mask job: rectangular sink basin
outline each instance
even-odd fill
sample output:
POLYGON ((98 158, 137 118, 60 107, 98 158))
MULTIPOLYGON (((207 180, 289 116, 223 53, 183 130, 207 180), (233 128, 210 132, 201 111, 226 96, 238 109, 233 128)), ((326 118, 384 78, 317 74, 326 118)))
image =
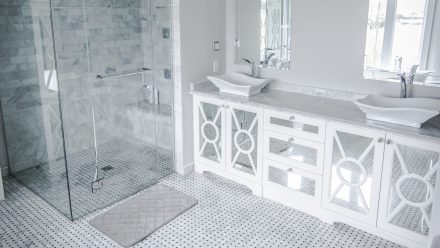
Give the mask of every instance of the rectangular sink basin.
POLYGON ((231 73, 227 73, 220 76, 207 76, 208 80, 212 82, 215 86, 219 88, 220 92, 238 95, 243 96, 251 96, 260 93, 263 88, 272 80, 268 79, 264 79, 256 78, 240 73, 233 72, 231 73))
POLYGON ((440 100, 425 98, 393 98, 374 95, 370 95, 362 99, 356 100, 355 103, 366 115, 367 119, 375 120, 385 122, 418 128, 419 128, 427 121, 440 113, 440 100))

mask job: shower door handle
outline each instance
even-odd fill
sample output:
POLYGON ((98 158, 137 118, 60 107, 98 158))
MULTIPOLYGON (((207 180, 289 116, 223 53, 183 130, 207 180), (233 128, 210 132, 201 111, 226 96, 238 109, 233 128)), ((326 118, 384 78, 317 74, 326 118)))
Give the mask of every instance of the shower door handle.
POLYGON ((157 89, 151 84, 147 84, 142 86, 143 87, 147 90, 146 91, 150 105, 151 104, 159 105, 159 93, 157 89))

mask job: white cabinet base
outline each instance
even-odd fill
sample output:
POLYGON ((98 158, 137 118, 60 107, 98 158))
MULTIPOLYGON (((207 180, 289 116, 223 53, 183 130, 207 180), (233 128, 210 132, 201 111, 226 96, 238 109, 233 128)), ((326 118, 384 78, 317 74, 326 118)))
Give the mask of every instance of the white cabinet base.
POLYGON ((409 248, 427 248, 427 244, 423 244, 412 241, 403 236, 396 235, 387 231, 365 223, 356 220, 350 217, 343 216, 332 211, 327 211, 325 218, 329 220, 334 220, 334 223, 343 223, 364 231, 383 238, 385 239, 409 248))
POLYGON ((250 189, 254 195, 261 197, 262 197, 262 185, 242 178, 233 174, 228 173, 225 171, 223 171, 211 166, 207 166, 197 162, 195 164, 195 170, 197 173, 210 172, 217 175, 230 180, 238 183, 250 189))
POLYGON ((277 191, 272 189, 268 187, 263 187, 263 197, 270 200, 274 201, 286 206, 293 208, 317 218, 329 225, 332 225, 340 223, 346 224, 375 235, 410 248, 426 248, 426 246, 422 244, 414 242, 405 238, 401 236, 396 235, 389 232, 353 219, 315 205, 308 202, 300 202, 290 197, 286 197, 285 192, 281 191, 277 191))

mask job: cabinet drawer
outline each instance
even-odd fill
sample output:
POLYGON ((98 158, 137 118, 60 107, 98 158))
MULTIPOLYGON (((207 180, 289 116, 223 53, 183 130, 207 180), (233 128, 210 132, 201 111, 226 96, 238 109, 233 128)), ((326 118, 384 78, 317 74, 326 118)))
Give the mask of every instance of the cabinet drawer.
POLYGON ((271 111, 266 110, 264 113, 264 123, 265 129, 273 131, 279 132, 290 135, 319 142, 324 142, 325 138, 325 127, 326 123, 325 120, 316 119, 300 115, 271 111))
POLYGON ((263 154, 264 158, 270 159, 281 163, 317 174, 322 174, 323 166, 324 148, 323 144, 298 138, 266 130, 264 136, 264 146, 263 154))
POLYGON ((291 201, 295 208, 300 208, 301 203, 305 207, 310 207, 310 203, 320 206, 321 197, 322 177, 308 172, 293 168, 289 166, 265 159, 263 163, 263 185, 264 191, 270 198, 275 194, 280 196, 280 201, 289 205, 291 201))

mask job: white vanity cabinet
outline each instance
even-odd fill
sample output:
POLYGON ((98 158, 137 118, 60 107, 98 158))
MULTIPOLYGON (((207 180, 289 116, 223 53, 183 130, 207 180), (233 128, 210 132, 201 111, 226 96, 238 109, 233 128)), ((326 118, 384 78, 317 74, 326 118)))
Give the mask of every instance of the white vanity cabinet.
POLYGON ((327 127, 326 150, 326 154, 324 170, 323 206, 328 209, 336 212, 353 219, 372 225, 376 225, 379 198, 384 146, 385 133, 383 132, 357 127, 340 123, 329 122, 327 127))
POLYGON ((408 238, 426 243, 431 225, 431 220, 433 216, 432 209, 435 192, 439 186, 435 181, 440 169, 440 143, 426 140, 403 137, 403 136, 388 134, 385 147, 384 166, 382 175, 381 194, 378 222, 378 226, 383 229, 404 236, 408 238))
POLYGON ((263 113, 262 109, 227 101, 198 96, 194 96, 194 110, 195 150, 195 166, 197 171, 210 171, 243 184, 251 188, 254 194, 261 195, 262 173, 262 147, 261 143, 263 138, 263 113))
POLYGON ((249 187, 255 194, 278 202, 315 216, 329 223, 340 222, 352 225, 363 230, 412 248, 422 248, 427 247, 433 216, 432 209, 439 206, 434 200, 434 195, 439 194, 440 182, 436 181, 440 172, 440 139, 426 137, 415 135, 397 135, 366 123, 357 125, 313 115, 291 111, 279 111, 272 107, 256 106, 244 103, 237 103, 235 98, 223 100, 213 96, 194 94, 195 169, 199 172, 209 171, 249 187))

